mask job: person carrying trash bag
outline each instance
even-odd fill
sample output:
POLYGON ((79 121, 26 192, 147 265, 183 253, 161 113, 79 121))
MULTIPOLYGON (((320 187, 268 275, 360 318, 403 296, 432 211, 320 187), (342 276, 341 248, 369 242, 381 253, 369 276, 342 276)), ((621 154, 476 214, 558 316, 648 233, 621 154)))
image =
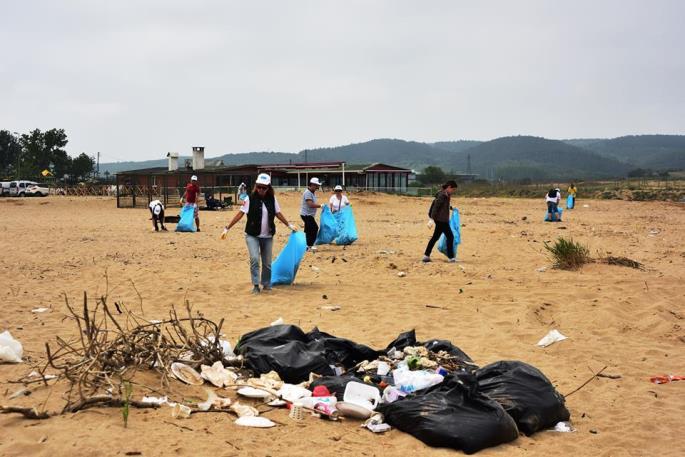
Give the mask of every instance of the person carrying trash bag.
POLYGON ((152 200, 149 205, 149 209, 151 213, 151 217, 153 225, 155 231, 159 231, 159 227, 158 224, 161 224, 161 231, 168 231, 164 224, 164 207, 163 203, 159 200, 152 200))
POLYGON ((429 210, 429 228, 434 225, 434 231, 432 236, 427 245, 422 261, 425 263, 431 262, 430 256, 435 243, 439 240, 441 235, 445 235, 445 240, 447 244, 447 252, 448 262, 455 263, 456 259, 454 249, 454 235, 450 226, 450 201, 452 193, 456 191, 457 187, 457 183, 452 179, 443 184, 441 190, 436 194, 429 210))
POLYGON ((547 205, 547 213, 545 221, 557 222, 561 222, 561 213, 558 205, 561 199, 561 194, 559 188, 551 188, 547 193, 545 197, 547 205))
POLYGON ((305 225, 304 230, 306 235, 307 251, 316 251, 315 244, 319 228, 315 219, 317 209, 322 207, 322 205, 317 203, 316 192, 322 184, 316 176, 310 179, 308 187, 304 192, 302 196, 300 215, 305 225))
POLYGON ((192 175, 190 183, 186 185, 185 191, 180 200, 180 205, 183 207, 192 207, 195 221, 195 227, 197 232, 200 232, 200 224, 197 199, 200 194, 200 188, 198 184, 198 178, 196 175, 192 175))
POLYGON ((567 190, 568 195, 567 200, 567 209, 573 209, 575 206, 577 192, 577 188, 574 183, 571 183, 567 190))
MULTIPOLYGON (((452 213, 449 224, 454 237, 453 244, 453 252, 456 259, 457 247, 461 242, 461 231, 460 216, 458 208, 452 208, 452 213)), ((440 252, 449 257, 447 249, 447 245, 445 236, 441 235, 437 245, 439 252, 440 252)))
POLYGON ((272 290, 271 276, 273 237, 276 231, 274 218, 278 218, 281 222, 293 231, 297 232, 297 227, 289 223, 282 213, 271 184, 271 179, 268 174, 262 173, 257 177, 255 186, 252 193, 246 198, 239 211, 224 230, 220 238, 225 239, 229 231, 243 216, 247 214, 247 222, 245 228, 245 237, 250 259, 250 270, 253 287, 252 294, 260 294, 260 282, 263 290, 272 290), (261 278, 259 273, 260 257, 262 265, 261 278))

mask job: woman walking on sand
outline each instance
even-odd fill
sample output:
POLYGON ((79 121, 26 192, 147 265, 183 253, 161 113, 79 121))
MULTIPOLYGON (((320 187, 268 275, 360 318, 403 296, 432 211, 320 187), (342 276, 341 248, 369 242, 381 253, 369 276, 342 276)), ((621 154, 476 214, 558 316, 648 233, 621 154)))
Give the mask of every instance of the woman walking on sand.
POLYGON ((271 290, 271 272, 273 237, 276 230, 274 218, 278 218, 281 222, 293 231, 297 231, 297 227, 289 223, 287 219, 283 216, 271 185, 271 179, 268 174, 262 173, 257 177, 255 186, 252 194, 246 197, 239 211, 230 223, 224 229, 221 238, 225 239, 228 231, 247 213, 247 222, 245 228, 245 237, 250 259, 250 270, 253 287, 252 294, 260 294, 260 281, 263 290, 271 290), (259 273, 260 257, 262 265, 261 278, 259 273))
POLYGON ((431 205, 429 212, 429 217, 434 224, 434 231, 432 236, 428 243, 422 260, 424 263, 431 262, 430 256, 435 243, 439 240, 440 235, 444 234, 446 239, 448 262, 455 263, 456 261, 454 250, 454 236, 449 224, 450 210, 450 201, 452 193, 457 190, 457 184, 454 180, 450 180, 442 185, 442 190, 437 193, 431 205))

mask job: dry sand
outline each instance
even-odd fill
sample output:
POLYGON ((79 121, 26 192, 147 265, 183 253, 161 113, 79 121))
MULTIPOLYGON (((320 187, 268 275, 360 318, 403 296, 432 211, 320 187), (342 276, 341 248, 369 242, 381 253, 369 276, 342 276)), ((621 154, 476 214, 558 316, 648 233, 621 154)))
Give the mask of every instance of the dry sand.
MULTIPOLYGON (((324 331, 376 347, 383 347, 400 332, 415 327, 419 339, 448 338, 481 365, 504 359, 522 360, 540 368, 564 395, 576 388, 602 367, 621 379, 596 379, 566 399, 577 433, 543 432, 485 451, 481 455, 548 456, 579 455, 682 455, 685 382, 654 386, 647 378, 662 373, 685 374, 685 242, 682 237, 685 215, 681 204, 581 200, 561 224, 543 224, 544 200, 455 198, 464 225, 458 265, 448 264, 437 251, 431 265, 419 262, 430 232, 426 229, 428 199, 366 194, 351 196, 361 239, 350 247, 326 246, 305 258, 295 285, 252 297, 242 223, 223 242, 219 240, 220 229, 235 212, 202 212, 202 234, 153 233, 146 209, 116 209, 113 198, 0 199, 0 298, 0 330, 9 329, 23 344, 30 361, 45 362, 44 344, 56 335, 74 336, 74 326, 64 319, 63 293, 77 303, 85 290, 93 297, 105 292, 107 271, 110 299, 136 306, 140 292, 147 318, 163 318, 172 304, 181 304, 185 298, 212 319, 226 318, 226 334, 233 343, 243 333, 269 324, 278 317, 308 330, 317 325, 324 331), (593 252, 627 256, 646 265, 645 271, 600 264, 589 265, 576 272, 553 270, 542 244, 564 234, 588 245, 593 252), (553 327, 571 338, 542 350, 534 344, 553 327), (31 314, 35 307, 51 307, 49 314, 31 314), (341 305, 339 312, 321 310, 324 305, 341 305)), ((454 455, 452 450, 430 448, 407 434, 394 430, 380 437, 362 429, 353 420, 335 424, 310 417, 298 426, 281 410, 267 415, 285 425, 270 430, 246 429, 235 426, 228 415, 201 414, 177 425, 167 409, 132 411, 128 428, 124 430, 119 409, 97 409, 43 421, 26 420, 15 415, 0 415, 0 455, 120 455, 137 450, 144 455, 454 455)), ((10 383, 30 371, 29 363, 0 366, 0 402, 36 406, 46 401, 46 390, 11 401, 6 397, 21 386, 10 383)), ((298 223, 299 194, 279 194, 285 216, 298 223)), ((283 245, 287 230, 279 224, 274 253, 283 245)), ((174 380, 172 387, 178 398, 193 398, 174 380)), ((51 397, 47 404, 57 408, 61 399, 51 397)), ((134 399, 146 392, 136 388, 134 399)))

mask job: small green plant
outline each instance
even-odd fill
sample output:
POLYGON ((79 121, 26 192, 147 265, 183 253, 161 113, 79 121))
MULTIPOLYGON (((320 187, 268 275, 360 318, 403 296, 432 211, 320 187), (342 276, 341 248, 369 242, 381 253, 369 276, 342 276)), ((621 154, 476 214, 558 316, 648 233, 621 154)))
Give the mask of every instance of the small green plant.
POLYGON ((581 244, 570 239, 559 237, 553 245, 545 242, 545 249, 549 251, 554 261, 554 267, 567 270, 575 270, 579 268, 583 265, 592 261, 589 254, 589 249, 581 244))
POLYGON ((125 381, 123 384, 124 390, 124 400, 122 408, 122 414, 124 423, 124 427, 127 428, 129 414, 130 408, 130 400, 132 393, 132 386, 130 382, 125 381))

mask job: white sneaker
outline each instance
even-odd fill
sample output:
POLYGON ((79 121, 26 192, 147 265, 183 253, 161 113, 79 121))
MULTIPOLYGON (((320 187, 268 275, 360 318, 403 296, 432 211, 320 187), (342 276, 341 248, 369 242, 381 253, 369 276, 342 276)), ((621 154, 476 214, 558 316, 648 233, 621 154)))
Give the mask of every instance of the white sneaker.
POLYGON ((316 246, 311 246, 310 249, 310 251, 314 252, 318 251, 317 250, 316 246))
POLYGON ((457 259, 456 261, 456 258, 450 258, 449 260, 448 258, 448 263, 456 263, 457 259))
POLYGON ((424 263, 428 263, 432 261, 431 260, 430 256, 428 256, 424 255, 422 259, 423 264, 424 263))

